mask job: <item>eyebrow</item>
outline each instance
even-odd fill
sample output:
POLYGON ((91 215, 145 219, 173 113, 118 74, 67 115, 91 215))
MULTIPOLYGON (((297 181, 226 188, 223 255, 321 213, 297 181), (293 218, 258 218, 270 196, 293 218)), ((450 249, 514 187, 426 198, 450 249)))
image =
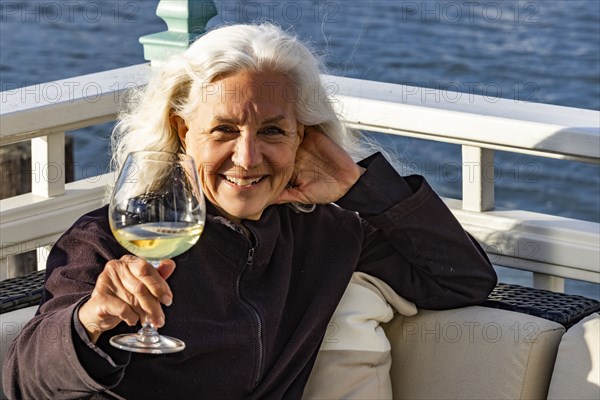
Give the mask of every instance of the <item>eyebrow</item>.
MULTIPOLYGON (((240 120, 233 118, 229 118, 217 116, 214 120, 218 123, 226 123, 235 125, 239 125, 241 123, 240 120)), ((266 124, 278 122, 287 118, 282 114, 279 115, 275 116, 265 120, 260 124, 266 124)))

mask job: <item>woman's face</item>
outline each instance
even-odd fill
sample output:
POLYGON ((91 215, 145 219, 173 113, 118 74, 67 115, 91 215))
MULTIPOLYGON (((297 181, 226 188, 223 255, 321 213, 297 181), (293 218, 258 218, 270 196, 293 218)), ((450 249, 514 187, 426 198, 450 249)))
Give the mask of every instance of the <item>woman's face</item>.
POLYGON ((180 139, 186 150, 196 161, 206 198, 217 207, 224 216, 235 222, 245 219, 257 220, 267 206, 274 204, 289 181, 293 172, 296 152, 303 137, 303 126, 296 121, 291 82, 281 74, 241 72, 221 78, 205 88, 194 116, 186 121, 174 116, 173 121, 177 126, 180 139))

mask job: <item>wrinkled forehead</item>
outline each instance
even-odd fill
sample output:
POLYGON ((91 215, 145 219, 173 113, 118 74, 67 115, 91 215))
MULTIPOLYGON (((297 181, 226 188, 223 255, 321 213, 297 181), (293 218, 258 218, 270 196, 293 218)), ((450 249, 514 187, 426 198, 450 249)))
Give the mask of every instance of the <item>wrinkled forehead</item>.
POLYGON ((296 89, 284 75, 272 73, 258 73, 243 72, 226 76, 207 84, 203 84, 200 90, 195 92, 199 95, 195 114, 192 118, 198 121, 235 121, 246 124, 251 122, 258 123, 277 118, 278 121, 296 123, 296 89))
POLYGON ((239 103, 250 102, 258 104, 277 103, 295 103, 297 99, 298 90, 291 80, 282 74, 276 73, 263 73, 241 72, 216 79, 212 82, 203 84, 201 89, 202 103, 239 103))

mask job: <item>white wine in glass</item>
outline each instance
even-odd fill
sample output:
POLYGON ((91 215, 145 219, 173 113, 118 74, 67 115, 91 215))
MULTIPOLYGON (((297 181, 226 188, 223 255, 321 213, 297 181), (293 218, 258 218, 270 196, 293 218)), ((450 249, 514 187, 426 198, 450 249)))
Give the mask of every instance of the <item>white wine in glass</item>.
MULTIPOLYGON (((122 246, 132 253, 145 259, 155 267, 159 266, 161 260, 178 256, 192 247, 198 240, 203 230, 205 218, 205 202, 200 186, 196 166, 193 158, 184 154, 153 151, 140 151, 129 154, 119 174, 109 205, 109 220, 112 233, 122 246)), ((180 351, 185 348, 185 343, 179 339, 160 335, 151 323, 144 321, 141 328, 137 333, 117 335, 110 339, 111 344, 119 349, 142 353, 162 354, 180 351)))

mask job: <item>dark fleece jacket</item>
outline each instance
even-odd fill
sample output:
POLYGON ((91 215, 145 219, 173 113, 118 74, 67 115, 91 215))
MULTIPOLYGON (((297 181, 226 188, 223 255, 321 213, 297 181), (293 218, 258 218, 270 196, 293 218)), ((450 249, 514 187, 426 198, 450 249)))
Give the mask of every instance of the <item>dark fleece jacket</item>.
POLYGON ((90 294, 106 262, 126 254, 109 230, 106 206, 82 217, 56 243, 48 259, 45 295, 37 315, 24 329, 11 348, 3 370, 4 387, 11 399, 78 398, 89 396, 96 398, 192 399, 207 398, 232 399, 300 399, 329 321, 354 271, 362 271, 382 279, 399 294, 422 308, 441 309, 477 304, 485 299, 496 283, 496 275, 482 249, 462 228, 441 200, 420 175, 401 178, 379 154, 361 162, 368 169, 351 191, 334 205, 319 205, 313 213, 299 213, 287 205, 269 206, 258 221, 243 221, 252 236, 247 236, 210 210, 203 236, 192 249, 175 259, 177 267, 168 282, 174 294, 174 304, 165 308, 166 324, 159 332, 185 340, 187 347, 183 352, 166 355, 131 354, 111 347, 107 340, 115 333, 133 330, 124 324, 102 335, 96 345, 90 343, 74 312, 90 294))

